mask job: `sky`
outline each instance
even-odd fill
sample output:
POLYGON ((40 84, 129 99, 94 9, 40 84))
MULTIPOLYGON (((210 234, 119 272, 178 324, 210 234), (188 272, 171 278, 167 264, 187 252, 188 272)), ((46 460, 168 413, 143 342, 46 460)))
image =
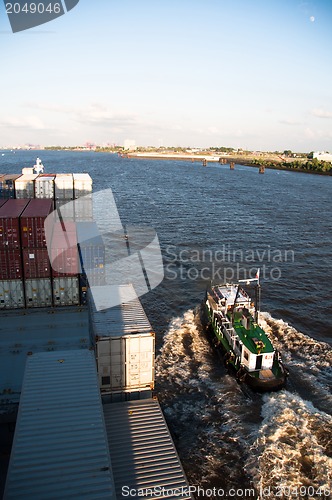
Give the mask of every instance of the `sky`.
POLYGON ((77 145, 89 142, 100 144, 122 144, 127 139, 135 140, 136 145, 199 147, 219 146, 268 151, 332 151, 332 0, 321 0, 306 2, 285 0, 80 0, 77 6, 59 18, 38 27, 13 34, 3 5, 0 0, 0 147, 16 146, 28 143, 44 145, 77 145))

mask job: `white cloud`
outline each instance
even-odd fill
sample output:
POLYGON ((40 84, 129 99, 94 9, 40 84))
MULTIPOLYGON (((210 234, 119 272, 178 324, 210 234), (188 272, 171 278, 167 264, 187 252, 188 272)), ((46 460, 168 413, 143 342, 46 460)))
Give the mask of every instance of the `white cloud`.
POLYGON ((316 117, 323 118, 331 119, 332 117, 332 112, 325 110, 321 108, 316 108, 311 111, 311 114, 316 117))
POLYGON ((37 130, 44 130, 47 128, 42 120, 38 117, 31 115, 32 116, 27 116, 20 118, 14 117, 6 118, 0 121, 0 126, 8 128, 19 128, 37 130))
POLYGON ((284 119, 283 119, 279 121, 281 124, 294 126, 295 125, 301 125, 301 123, 296 121, 296 120, 286 118, 284 119))

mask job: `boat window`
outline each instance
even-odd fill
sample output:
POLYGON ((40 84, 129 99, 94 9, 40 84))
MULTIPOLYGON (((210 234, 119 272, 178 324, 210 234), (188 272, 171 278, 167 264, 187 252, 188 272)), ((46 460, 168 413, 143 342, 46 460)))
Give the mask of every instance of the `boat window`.
POLYGON ((244 351, 244 357, 248 362, 249 358, 248 353, 247 351, 244 351))

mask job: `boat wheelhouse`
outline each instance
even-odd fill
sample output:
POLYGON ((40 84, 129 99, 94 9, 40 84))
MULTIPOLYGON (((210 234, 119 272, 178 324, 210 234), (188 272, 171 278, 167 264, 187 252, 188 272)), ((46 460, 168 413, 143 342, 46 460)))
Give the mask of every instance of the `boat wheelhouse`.
POLYGON ((278 389, 284 386, 287 376, 287 371, 282 362, 279 352, 275 350, 269 337, 258 323, 258 317, 260 292, 259 275, 254 279, 242 280, 235 284, 214 285, 206 294, 205 309, 206 323, 212 335, 213 344, 225 352, 224 359, 226 366, 234 370, 239 381, 243 381, 257 390, 265 391, 278 389), (241 283, 248 284, 256 283, 255 304, 241 283))

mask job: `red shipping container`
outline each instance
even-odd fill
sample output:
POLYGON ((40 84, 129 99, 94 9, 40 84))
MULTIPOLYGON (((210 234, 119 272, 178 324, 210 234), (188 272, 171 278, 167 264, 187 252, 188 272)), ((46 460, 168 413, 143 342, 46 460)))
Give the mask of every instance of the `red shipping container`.
POLYGON ((5 204, 7 200, 5 199, 0 199, 0 208, 5 204))
POLYGON ((22 268, 22 264, 20 250, 14 249, 7 249, 9 250, 0 249, 0 280, 14 280, 23 278, 22 268))
POLYGON ((49 199, 32 199, 29 204, 22 214, 20 219, 21 227, 21 242, 22 248, 46 248, 46 242, 44 225, 46 217, 53 211, 53 200, 49 199))
POLYGON ((23 199, 9 199, 0 209, 0 248, 7 249, 14 248, 18 249, 21 247, 20 236, 20 230, 19 217, 24 210, 27 206, 31 200, 23 199))
POLYGON ((51 253, 52 276, 55 277, 68 276, 77 275, 80 271, 78 250, 77 245, 76 224, 73 222, 67 222, 61 223, 59 222, 54 225, 52 238, 51 253))
POLYGON ((23 265, 24 277, 25 279, 44 278, 51 278, 51 267, 48 254, 48 250, 46 248, 28 249, 23 249, 22 253, 23 255, 23 265))

